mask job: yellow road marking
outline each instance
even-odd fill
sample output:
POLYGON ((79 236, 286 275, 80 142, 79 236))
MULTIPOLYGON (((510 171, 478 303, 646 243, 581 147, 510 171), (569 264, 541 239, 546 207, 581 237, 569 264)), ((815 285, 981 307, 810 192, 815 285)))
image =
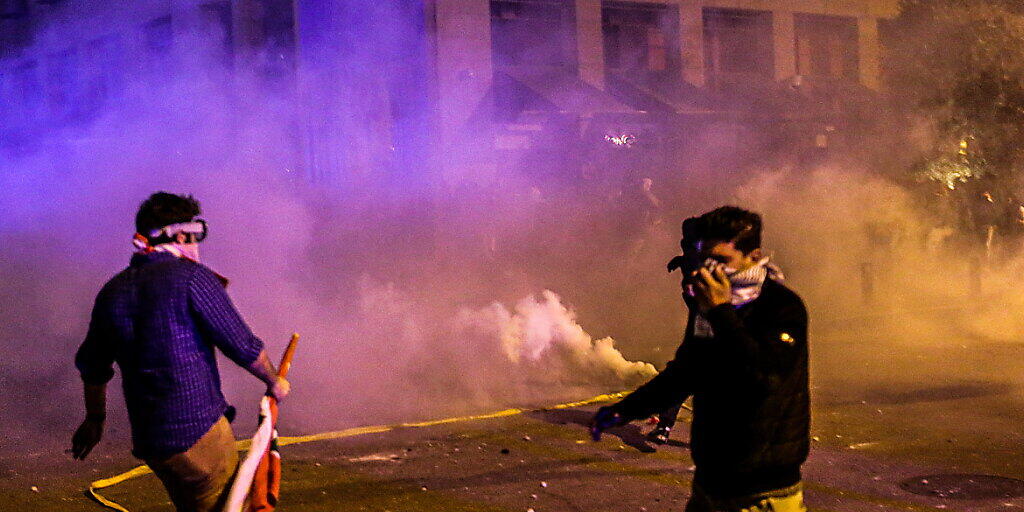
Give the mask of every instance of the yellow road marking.
MULTIPOLYGON (((400 424, 359 427, 304 436, 286 437, 279 437, 278 442, 281 446, 387 432, 399 428, 423 428, 447 424, 477 421, 513 416, 529 412, 554 409, 564 409, 614 400, 625 396, 626 392, 600 395, 581 401, 560 404, 540 409, 508 409, 491 413, 400 424)), ((85 493, 104 507, 121 512, 130 512, 123 506, 99 494, 99 490, 117 485, 131 479, 153 473, 147 465, 141 465, 121 474, 92 482, 85 493)), ((251 440, 245 439, 236 442, 236 448, 240 451, 248 449, 251 440)))
MULTIPOLYGON (((600 395, 580 401, 559 404, 539 409, 508 409, 491 413, 400 424, 357 427, 338 431, 327 432, 303 436, 279 437, 278 444, 282 446, 388 432, 399 428, 423 428, 447 424, 477 421, 507 417, 538 411, 566 409, 615 400, 623 397, 629 392, 620 392, 600 395)), ((821 484, 804 481, 804 486, 816 491, 841 497, 851 497, 859 501, 894 507, 910 512, 947 512, 930 506, 877 497, 821 484)), ((123 506, 99 494, 99 490, 117 485, 131 479, 153 473, 148 466, 142 465, 120 474, 92 482, 85 493, 104 507, 121 512, 131 512, 123 506)), ((249 448, 250 439, 236 441, 236 447, 240 452, 249 448)))

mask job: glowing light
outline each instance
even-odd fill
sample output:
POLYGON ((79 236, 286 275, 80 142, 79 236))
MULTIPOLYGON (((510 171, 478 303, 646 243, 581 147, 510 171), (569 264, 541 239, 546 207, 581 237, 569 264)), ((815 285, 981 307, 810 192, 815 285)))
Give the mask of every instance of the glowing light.
POLYGON ((948 158, 941 158, 929 163, 922 173, 924 179, 940 183, 950 190, 954 190, 958 185, 983 176, 984 172, 981 170, 973 167, 966 162, 961 160, 952 160, 948 158))
POLYGON ((637 143, 637 136, 630 134, 624 133, 620 135, 605 135, 604 140, 618 147, 630 148, 637 143))

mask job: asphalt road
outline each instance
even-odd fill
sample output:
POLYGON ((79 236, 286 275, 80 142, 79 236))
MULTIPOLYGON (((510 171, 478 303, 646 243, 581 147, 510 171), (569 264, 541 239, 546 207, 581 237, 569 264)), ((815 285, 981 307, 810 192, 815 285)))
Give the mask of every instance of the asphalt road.
MULTIPOLYGON (((815 335, 812 362, 814 409, 812 455, 805 467, 807 503, 812 510, 839 512, 880 511, 1002 511, 1024 508, 1024 464, 1019 454, 1024 446, 1024 387, 1024 344, 935 332, 927 323, 890 326, 881 335, 877 323, 855 323, 815 335)), ((532 412, 515 416, 424 428, 409 428, 336 440, 286 446, 282 511, 497 511, 540 512, 681 510, 689 493, 692 470, 686 444, 685 416, 670 446, 654 447, 643 440, 648 426, 635 424, 617 429, 599 443, 590 442, 583 426, 593 411, 592 407, 532 412)), ((81 493, 90 481, 130 469, 135 463, 125 454, 102 454, 86 464, 72 464, 53 452, 28 453, 0 461, 0 495, 7 511, 96 511, 102 509, 81 493)), ((103 493, 134 512, 172 510, 155 478, 148 475, 110 488, 103 493)))

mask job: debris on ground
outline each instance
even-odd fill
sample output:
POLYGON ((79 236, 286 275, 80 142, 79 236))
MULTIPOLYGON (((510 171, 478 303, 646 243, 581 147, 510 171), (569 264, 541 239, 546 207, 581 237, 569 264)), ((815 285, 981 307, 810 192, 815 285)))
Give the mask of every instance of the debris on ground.
MULTIPOLYGON (((350 462, 365 462, 388 461, 400 460, 401 456, 397 454, 392 454, 379 453, 375 454, 372 454, 360 457, 350 458, 347 460, 350 462)), ((321 464, 317 464, 318 467, 321 464)))
POLYGON ((850 449, 862 449, 871 447, 876 446, 880 443, 877 442, 864 442, 852 444, 847 447, 850 449))

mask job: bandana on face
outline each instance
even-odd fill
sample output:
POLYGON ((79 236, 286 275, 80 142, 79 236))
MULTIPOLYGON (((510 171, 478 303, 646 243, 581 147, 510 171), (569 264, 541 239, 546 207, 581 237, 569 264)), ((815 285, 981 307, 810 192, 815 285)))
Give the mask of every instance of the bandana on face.
MULTIPOLYGON (((202 221, 174 224, 150 232, 150 236, 146 237, 139 233, 134 234, 132 242, 137 254, 147 254, 157 252, 163 252, 171 254, 179 258, 190 260, 199 263, 198 242, 205 239, 207 231, 206 223, 202 221), (191 239, 196 241, 192 243, 179 243, 172 241, 152 245, 150 240, 175 240, 180 233, 189 234, 191 239)), ((229 280, 221 274, 213 272, 226 288, 229 280)))
POLYGON ((198 242, 206 237, 206 222, 189 222, 170 225, 151 231, 147 237, 137 233, 133 236, 133 244, 137 253, 168 252, 180 258, 184 258, 199 262, 198 242), (178 243, 176 240, 179 234, 186 234, 194 243, 178 243), (153 245, 152 240, 159 240, 162 242, 153 245))
MULTIPOLYGON (((732 293, 731 304, 735 307, 739 307, 754 301, 759 297, 766 279, 770 278, 777 281, 784 281, 784 275, 779 267, 771 263, 768 258, 764 258, 749 268, 739 272, 727 267, 723 268, 732 286, 732 293)), ((697 314, 694 319, 694 336, 708 338, 713 337, 714 333, 709 321, 702 314, 697 314)), ((719 265, 714 260, 709 260, 706 265, 712 264, 719 265)))
MULTIPOLYGON (((746 270, 739 272, 730 267, 724 266, 712 257, 704 261, 703 267, 713 273, 716 268, 721 267, 731 284, 732 292, 731 303, 735 306, 741 306, 756 299, 759 295, 764 282, 769 277, 777 281, 784 281, 784 276, 780 268, 771 263, 768 258, 762 259, 746 270)), ((688 285, 687 292, 691 297, 695 294, 692 285, 688 285)))
POLYGON ((732 296, 731 303, 737 307, 748 303, 759 297, 764 283, 767 278, 771 278, 777 281, 782 281, 785 277, 776 265, 770 263, 769 258, 764 258, 749 268, 740 272, 726 268, 725 271, 732 286, 732 296))

